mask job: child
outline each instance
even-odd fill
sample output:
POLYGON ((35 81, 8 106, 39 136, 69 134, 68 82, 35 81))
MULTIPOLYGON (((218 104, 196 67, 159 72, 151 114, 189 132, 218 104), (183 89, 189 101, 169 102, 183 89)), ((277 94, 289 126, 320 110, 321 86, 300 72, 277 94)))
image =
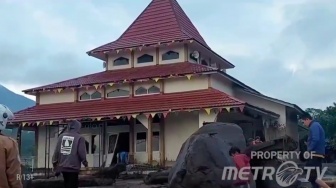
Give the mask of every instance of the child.
MULTIPOLYGON (((229 152, 230 156, 232 156, 235 163, 238 171, 244 167, 250 167, 250 157, 249 157, 245 154, 241 154, 241 153, 240 149, 236 147, 232 147, 229 152)), ((235 187, 236 186, 240 186, 242 188, 247 187, 247 188, 251 187, 249 185, 252 175, 252 174, 249 168, 248 170, 249 174, 247 180, 244 179, 244 180, 239 179, 239 176, 236 182, 234 182, 235 187)))

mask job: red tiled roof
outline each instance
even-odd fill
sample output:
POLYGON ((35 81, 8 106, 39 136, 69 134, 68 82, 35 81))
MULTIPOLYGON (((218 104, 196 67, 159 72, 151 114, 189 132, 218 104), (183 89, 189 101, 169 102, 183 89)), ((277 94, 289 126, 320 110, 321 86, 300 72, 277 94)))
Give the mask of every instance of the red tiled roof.
POLYGON ((95 49, 90 52, 94 52, 92 53, 110 50, 121 49, 140 46, 145 45, 150 45, 160 43, 183 40, 188 40, 193 39, 210 49, 201 35, 183 10, 176 0, 153 0, 121 36, 116 41, 106 44, 95 49))
POLYGON ((71 87, 77 87, 83 85, 91 85, 96 84, 121 82, 125 80, 129 81, 133 81, 141 79, 146 79, 158 77, 167 77, 171 75, 179 75, 194 74, 214 71, 218 69, 194 63, 185 62, 181 63, 175 63, 169 64, 148 66, 132 68, 106 71, 101 72, 76 78, 56 83, 35 88, 25 90, 22 92, 29 92, 35 90, 51 89, 71 87))
POLYGON ((67 119, 77 118, 98 117, 109 117, 115 115, 124 115, 140 113, 166 112, 170 110, 183 110, 216 107, 235 106, 244 105, 245 103, 224 93, 214 89, 203 90, 175 93, 141 96, 130 98, 119 98, 94 101, 85 101, 74 103, 64 103, 40 105, 29 108, 15 113, 15 117, 14 122, 24 122, 43 121, 67 119))

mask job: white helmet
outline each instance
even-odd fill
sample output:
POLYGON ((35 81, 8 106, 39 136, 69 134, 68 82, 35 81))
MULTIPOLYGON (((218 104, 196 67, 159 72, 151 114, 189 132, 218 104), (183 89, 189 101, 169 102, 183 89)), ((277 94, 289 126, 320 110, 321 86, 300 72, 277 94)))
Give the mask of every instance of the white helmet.
POLYGON ((8 120, 10 120, 14 118, 14 115, 10 109, 6 106, 2 104, 0 104, 0 130, 2 130, 6 129, 6 127, 8 120))

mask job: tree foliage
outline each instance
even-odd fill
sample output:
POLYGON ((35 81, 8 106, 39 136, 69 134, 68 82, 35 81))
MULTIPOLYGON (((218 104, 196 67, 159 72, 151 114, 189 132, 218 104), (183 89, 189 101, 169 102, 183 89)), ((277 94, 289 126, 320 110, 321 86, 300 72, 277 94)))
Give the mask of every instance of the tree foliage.
POLYGON ((312 108, 305 109, 307 110, 305 111, 312 115, 313 118, 320 122, 324 129, 326 134, 326 137, 330 140, 330 144, 335 148, 336 148, 336 103, 333 103, 333 105, 329 106, 325 109, 324 110, 312 108))

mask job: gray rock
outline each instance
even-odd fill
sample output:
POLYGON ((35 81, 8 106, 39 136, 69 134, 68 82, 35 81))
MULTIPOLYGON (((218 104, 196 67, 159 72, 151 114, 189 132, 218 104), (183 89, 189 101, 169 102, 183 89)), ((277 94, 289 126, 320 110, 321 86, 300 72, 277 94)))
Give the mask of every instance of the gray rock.
POLYGON ((210 187, 215 188, 228 188, 232 187, 233 180, 222 180, 223 168, 226 166, 230 166, 234 167, 235 165, 232 159, 229 155, 229 149, 233 146, 239 147, 243 151, 246 147, 246 143, 243 131, 238 125, 234 124, 217 122, 204 125, 189 137, 182 146, 175 164, 170 171, 168 179, 169 187, 174 188, 183 188, 187 187, 200 188, 206 188, 210 187))

